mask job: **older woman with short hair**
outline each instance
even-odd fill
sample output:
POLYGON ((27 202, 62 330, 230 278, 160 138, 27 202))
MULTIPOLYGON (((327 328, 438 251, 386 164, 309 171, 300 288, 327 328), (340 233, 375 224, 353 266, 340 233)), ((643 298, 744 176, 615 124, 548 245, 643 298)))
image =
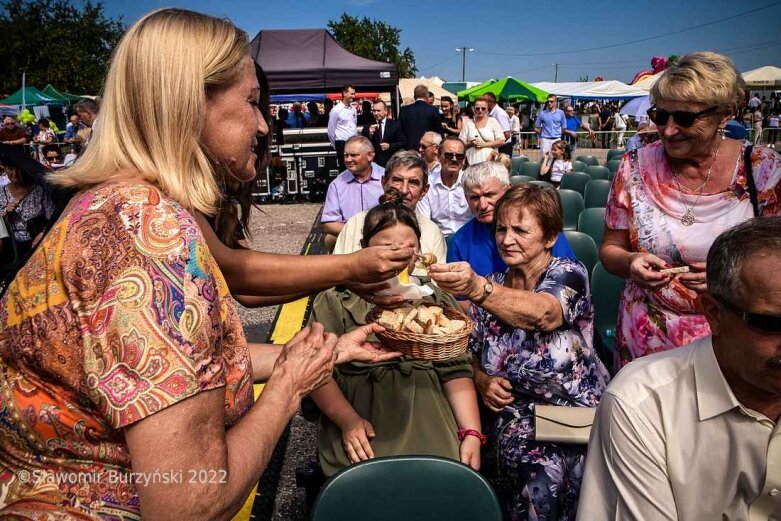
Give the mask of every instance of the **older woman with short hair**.
POLYGON ((580 261, 552 256, 552 247, 564 224, 558 193, 555 189, 522 184, 507 191, 496 204, 494 211, 495 239, 507 270, 482 277, 474 273, 469 265, 463 262, 431 266, 431 277, 443 289, 473 302, 469 312, 476 322, 469 344, 475 370, 475 382, 486 406, 496 414, 491 432, 498 459, 500 477, 509 484, 505 508, 507 519, 520 520, 542 519, 569 520, 575 517, 586 446, 535 441, 534 411, 537 404, 576 407, 596 407, 610 377, 593 346, 593 313, 588 273, 580 261))
POLYGON ((776 215, 781 212, 780 197, 781 160, 775 150, 758 147, 751 149, 749 142, 725 138, 725 127, 744 99, 745 87, 743 79, 729 58, 713 52, 699 52, 686 55, 663 73, 651 90, 653 105, 647 115, 657 127, 661 141, 629 152, 623 156, 608 199, 605 221, 606 229, 599 256, 607 270, 628 280, 621 297, 616 338, 617 365, 621 366, 638 357, 680 346, 711 333, 698 298, 706 289, 706 254, 714 238, 731 226, 757 215, 776 215), (684 269, 684 273, 672 274, 662 271, 671 267, 684 269))

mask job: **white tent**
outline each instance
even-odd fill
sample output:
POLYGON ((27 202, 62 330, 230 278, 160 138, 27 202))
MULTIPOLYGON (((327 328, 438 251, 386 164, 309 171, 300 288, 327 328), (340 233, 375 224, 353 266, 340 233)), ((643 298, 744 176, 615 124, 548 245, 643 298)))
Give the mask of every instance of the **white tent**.
POLYGON ((430 92, 434 93, 435 99, 435 105, 440 103, 442 96, 448 96, 455 100, 457 96, 441 87, 443 81, 436 77, 432 78, 403 78, 399 79, 399 88, 401 93, 401 97, 404 104, 412 103, 414 99, 413 91, 416 86, 422 84, 426 86, 430 92))
POLYGON ((593 82, 566 82, 558 83, 546 82, 534 83, 533 86, 552 94, 582 99, 628 99, 646 95, 647 91, 614 80, 609 81, 593 82))
POLYGON ((743 78, 749 88, 756 89, 766 89, 776 87, 781 87, 781 68, 773 66, 765 66, 742 73, 743 78))

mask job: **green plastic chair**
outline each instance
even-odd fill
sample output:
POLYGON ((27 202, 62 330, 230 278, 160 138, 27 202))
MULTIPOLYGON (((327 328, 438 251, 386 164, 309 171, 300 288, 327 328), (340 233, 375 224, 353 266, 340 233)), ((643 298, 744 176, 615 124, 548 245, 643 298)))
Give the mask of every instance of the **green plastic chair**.
POLYGON ((522 157, 513 157, 512 160, 511 175, 521 175, 521 166, 524 162, 528 161, 528 158, 522 157))
POLYGON ((358 520, 387 521, 502 521, 501 507, 496 496, 488 482, 479 474, 467 466, 457 461, 433 456, 395 456, 371 459, 345 468, 330 478, 325 484, 312 509, 311 521, 335 521, 358 520))
POLYGON ((584 196, 586 184, 591 181, 591 177, 586 173, 573 171, 563 175, 560 184, 560 188, 574 190, 584 196))
POLYGON ((598 160, 595 156, 587 155, 576 156, 576 160, 579 161, 583 162, 590 166, 596 166, 600 165, 598 160))
POLYGON ((510 181, 513 186, 516 186, 522 184, 533 182, 536 180, 531 177, 523 175, 510 175, 510 181))
POLYGON ((579 193, 577 191, 565 189, 559 189, 559 195, 561 200, 564 222, 563 230, 577 230, 578 216, 585 206, 583 196, 579 193))
POLYGON ((554 189, 554 186, 550 183, 546 181, 536 179, 529 182, 532 184, 540 186, 544 188, 549 188, 554 189))
POLYGON ((594 241, 598 249, 601 245, 604 232, 604 228, 605 208, 587 207, 580 214, 578 220, 578 231, 589 235, 594 241))
POLYGON ((592 298, 595 314, 594 326, 596 331, 601 337, 605 346, 612 352, 614 348, 620 297, 624 287, 624 279, 608 273, 600 262, 594 268, 591 279, 592 298))
POLYGON ((573 171, 582 172, 586 173, 589 165, 581 161, 575 160, 576 161, 572 161, 573 169, 573 171))
POLYGON ((583 263, 586 268, 589 277, 595 265, 599 262, 597 246, 592 238, 588 235, 582 232, 571 230, 565 230, 564 233, 578 260, 583 263))
POLYGON ((611 184, 611 182, 607 180, 602 180, 591 180, 586 186, 584 196, 584 200, 585 208, 595 208, 606 207, 611 184))
POLYGON ((596 165, 598 166, 589 166, 587 172, 594 180, 598 179, 611 180, 613 176, 609 169, 606 167, 596 165))
POLYGON ((618 160, 613 159, 615 160, 608 161, 605 166, 606 166, 611 173, 611 174, 615 174, 616 173, 621 162, 622 161, 618 160))
POLYGON ((626 149, 611 149, 607 151, 606 162, 606 163, 616 158, 620 159, 622 155, 626 153, 626 149))
POLYGON ((540 166, 538 162, 527 161, 522 163, 520 169, 521 167, 520 175, 523 175, 531 177, 535 179, 539 178, 539 172, 540 166))

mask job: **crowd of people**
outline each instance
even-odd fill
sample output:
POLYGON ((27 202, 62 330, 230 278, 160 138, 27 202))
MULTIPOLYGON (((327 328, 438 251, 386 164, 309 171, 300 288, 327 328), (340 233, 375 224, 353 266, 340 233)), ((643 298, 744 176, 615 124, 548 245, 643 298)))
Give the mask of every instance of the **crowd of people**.
MULTIPOLYGON (((712 52, 688 53, 655 83, 646 129, 653 123, 659 141, 639 137, 623 155, 608 197, 600 259, 609 272, 627 280, 621 296, 614 360, 599 352, 589 272, 565 238, 559 182, 572 172, 573 133, 595 129, 551 95, 532 121, 543 156, 540 173, 551 184, 511 183, 507 165, 524 119, 491 96, 476 99, 469 117, 459 117, 453 99, 434 108, 423 85, 395 120, 381 100, 363 107, 360 121, 349 85, 331 109, 294 107, 286 123, 325 125, 344 170, 329 186, 321 220, 334 254, 311 256, 274 255, 246 248, 252 181, 269 160, 270 110, 265 76, 248 54, 248 36, 228 21, 181 9, 161 9, 144 16, 129 29, 115 51, 100 107, 74 121, 68 137, 81 153, 68 167, 54 167, 60 159, 43 126, 38 136, 48 168, 11 143, 0 148, 8 183, 0 189, 0 212, 25 256, 3 285, 0 303, 0 435, 1 515, 22 519, 123 517, 230 518, 238 511, 270 459, 274 446, 305 396, 311 396, 321 412, 317 454, 325 475, 376 456, 427 454, 451 458, 489 475, 508 520, 681 519, 775 519, 781 517, 778 434, 781 411, 781 280, 771 275, 781 268, 781 160, 774 149, 727 137, 726 126, 745 102, 745 85, 730 59, 712 52), (426 291, 425 302, 469 316, 475 325, 464 354, 439 362, 411 359, 378 344, 375 311, 406 305, 395 281, 406 269, 426 291), (314 296, 310 322, 284 346, 246 342, 234 301, 258 307, 294 300, 314 296), (555 406, 565 420, 573 410, 595 413, 591 442, 545 437, 536 428, 542 407, 555 406), (424 253, 435 253, 438 262, 423 268, 416 261, 424 253), (206 470, 209 480, 170 479, 206 470), (254 401, 252 382, 267 384, 254 401), (54 479, 70 473, 90 480, 54 479), (184 41, 191 52, 174 53, 184 41)), ((621 129, 614 109, 595 106, 597 127, 621 129)), ((0 137, 15 142, 10 125, 0 137)))

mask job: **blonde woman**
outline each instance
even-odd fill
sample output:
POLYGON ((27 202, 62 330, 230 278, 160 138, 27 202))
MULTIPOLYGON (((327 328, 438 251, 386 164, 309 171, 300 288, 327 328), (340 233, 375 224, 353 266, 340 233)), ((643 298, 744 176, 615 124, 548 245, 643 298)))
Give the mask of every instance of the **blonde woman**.
POLYGON ((498 148, 505 143, 504 132, 498 121, 488 116, 488 107, 487 100, 482 97, 478 97, 473 105, 474 119, 465 122, 461 131, 459 138, 465 143, 467 160, 470 165, 494 159, 498 154, 498 148))
POLYGON ((249 180, 255 175, 256 143, 269 131, 258 109, 259 86, 246 35, 227 21, 184 10, 164 9, 145 16, 129 29, 115 52, 106 81, 99 127, 80 161, 52 178, 62 185, 81 188, 0 301, 0 380, 4 421, 0 427, 0 474, 4 475, 1 518, 225 519, 235 515, 262 472, 281 432, 298 407, 300 399, 328 379, 335 363, 355 359, 377 361, 390 356, 363 344, 376 327, 365 326, 337 339, 316 323, 300 332, 284 347, 248 345, 224 280, 192 213, 212 213, 220 194, 218 186, 226 178, 249 180), (268 382, 258 402, 253 402, 252 381, 268 382))

